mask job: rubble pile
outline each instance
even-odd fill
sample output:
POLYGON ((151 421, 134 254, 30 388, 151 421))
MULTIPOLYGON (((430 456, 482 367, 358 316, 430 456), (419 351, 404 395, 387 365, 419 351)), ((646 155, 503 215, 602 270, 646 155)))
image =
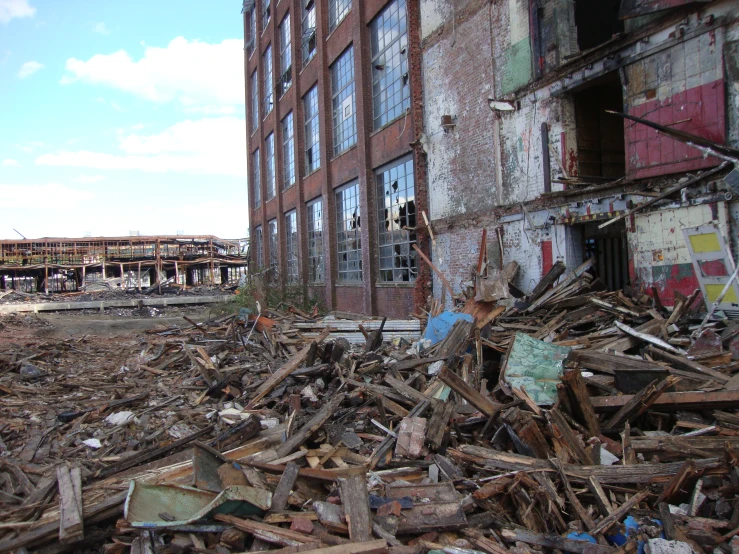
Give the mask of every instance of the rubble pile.
MULTIPOLYGON (((704 322, 701 293, 679 298, 673 310, 665 310, 657 299, 630 291, 608 292, 588 271, 592 260, 571 272, 558 263, 529 296, 498 301, 478 282, 473 295, 450 312, 435 303, 423 322, 370 319, 345 313, 323 318, 295 309, 225 316, 208 322, 158 330, 128 344, 105 345, 85 339, 0 346, 0 551, 209 552, 422 552, 527 554, 538 551, 586 554, 739 551, 738 451, 739 445, 739 325, 716 316, 704 322)), ((501 271, 495 278, 509 282, 516 271, 501 271)))

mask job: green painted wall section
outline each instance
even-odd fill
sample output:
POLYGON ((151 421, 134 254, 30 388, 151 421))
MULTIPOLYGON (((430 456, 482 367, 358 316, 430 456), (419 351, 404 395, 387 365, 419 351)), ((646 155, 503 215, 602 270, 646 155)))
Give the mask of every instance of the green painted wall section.
POLYGON ((532 54, 530 42, 528 36, 514 44, 504 52, 504 66, 503 77, 501 85, 501 94, 505 94, 514 91, 530 82, 533 76, 532 67, 532 54))

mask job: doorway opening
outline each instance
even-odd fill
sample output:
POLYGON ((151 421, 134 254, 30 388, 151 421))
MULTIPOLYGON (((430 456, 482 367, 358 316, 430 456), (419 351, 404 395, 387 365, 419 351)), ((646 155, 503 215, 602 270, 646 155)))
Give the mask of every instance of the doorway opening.
POLYGON ((591 222, 580 225, 583 235, 584 259, 595 257, 596 261, 593 268, 595 274, 609 291, 621 290, 628 282, 628 250, 625 220, 620 221, 602 229, 597 228, 601 221, 591 222))

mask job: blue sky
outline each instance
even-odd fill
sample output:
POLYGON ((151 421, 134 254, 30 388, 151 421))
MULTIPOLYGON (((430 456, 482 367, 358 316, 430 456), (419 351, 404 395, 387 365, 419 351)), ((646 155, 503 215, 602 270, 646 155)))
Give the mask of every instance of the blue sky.
POLYGON ((127 0, 0 0, 0 239, 17 238, 14 228, 29 238, 48 236, 120 236, 136 230, 143 234, 212 234, 227 238, 245 237, 248 223, 245 147, 242 19, 239 0, 127 0))

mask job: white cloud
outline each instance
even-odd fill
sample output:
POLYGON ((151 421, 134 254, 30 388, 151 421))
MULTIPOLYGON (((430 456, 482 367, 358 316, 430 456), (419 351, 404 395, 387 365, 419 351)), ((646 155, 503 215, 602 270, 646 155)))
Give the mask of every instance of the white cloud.
POLYGON ((24 144, 16 144, 17 148, 26 153, 31 153, 36 149, 45 146, 43 142, 32 141, 24 144))
POLYGON ((0 0, 0 23, 6 23, 15 18, 33 17, 36 13, 36 9, 29 5, 28 0, 0 0))
POLYGON ((245 158, 246 143, 243 119, 231 117, 201 119, 195 121, 187 120, 176 124, 155 135, 128 134, 119 136, 119 154, 88 151, 61 151, 40 156, 36 160, 36 165, 83 167, 105 170, 137 170, 153 173, 180 172, 194 174, 226 175, 244 177, 246 173, 245 158))
POLYGON ((44 210, 49 209, 71 209, 93 198, 93 194, 87 191, 74 189, 58 183, 39 184, 31 185, 7 184, 0 183, 0 195, 3 199, 3 209, 9 209, 28 208, 29 199, 33 199, 34 209, 44 210))
POLYGON ((40 70, 45 66, 37 61, 29 61, 22 64, 22 65, 17 74, 20 79, 24 79, 30 76, 40 70))
POLYGON ((99 22, 94 25, 93 30, 96 33, 103 35, 109 35, 111 32, 107 27, 105 23, 103 22, 99 22))
POLYGON ((2 166, 9 167, 19 167, 20 165, 18 161, 14 159, 9 158, 2 160, 2 166))
POLYGON ((104 180, 107 178, 101 175, 85 175, 83 174, 73 180, 76 182, 86 184, 99 182, 104 180))
POLYGON ((97 54, 86 61, 73 58, 67 60, 66 65, 67 74, 61 80, 61 84, 70 84, 78 81, 90 84, 105 86, 127 92, 157 103, 178 102, 184 107, 190 109, 212 107, 219 109, 224 106, 244 106, 243 43, 241 39, 230 39, 214 44, 177 37, 165 47, 145 46, 142 58, 135 60, 127 51, 122 50, 109 54, 97 54))

